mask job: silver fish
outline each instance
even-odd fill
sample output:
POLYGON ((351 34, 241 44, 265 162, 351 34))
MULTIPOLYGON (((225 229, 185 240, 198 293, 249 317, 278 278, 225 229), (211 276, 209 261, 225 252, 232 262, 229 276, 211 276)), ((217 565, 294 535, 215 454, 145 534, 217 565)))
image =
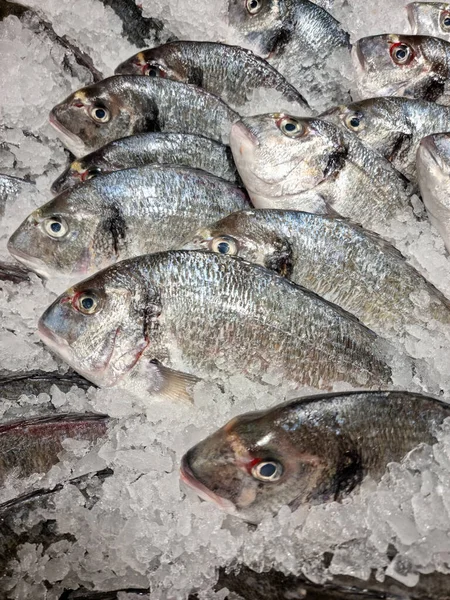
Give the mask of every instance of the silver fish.
POLYGON ((168 43, 155 48, 143 50, 122 63, 115 70, 115 74, 124 74, 145 75, 158 78, 166 78, 198 86, 220 97, 233 109, 241 111, 242 107, 254 101, 255 92, 269 89, 279 93, 272 109, 276 110, 283 101, 295 103, 301 114, 311 114, 304 98, 275 68, 249 50, 236 46, 210 42, 181 41, 168 43))
POLYGON ((271 269, 312 291, 356 316, 379 335, 384 335, 387 330, 402 338, 408 326, 424 323, 425 319, 431 318, 450 325, 450 302, 415 270, 394 247, 376 235, 348 222, 335 218, 297 211, 261 210, 247 210, 234 213, 207 227, 201 227, 185 249, 200 249, 243 258, 271 269), (412 295, 422 291, 430 297, 429 307, 425 316, 412 300, 412 295))
POLYGON ((93 179, 64 192, 33 212, 12 235, 8 243, 9 252, 18 260, 44 277, 50 278, 60 274, 85 276, 125 258, 156 251, 175 248, 206 219, 214 220, 232 212, 249 206, 245 192, 241 189, 228 182, 201 171, 179 166, 149 165, 142 167, 118 171, 93 179))
POLYGON ((381 96, 389 96, 393 95, 439 102, 448 105, 450 101, 446 85, 449 78, 450 54, 450 43, 438 38, 427 36, 413 36, 394 34, 385 34, 360 39, 353 47, 354 62, 357 70, 357 84, 362 97, 381 96))
POLYGON ((34 190, 34 184, 25 180, 3 174, 0 173, 0 216, 3 215, 7 204, 13 203, 18 196, 26 192, 34 190))
POLYGON ((426 35, 430 35, 450 41, 450 4, 438 2, 412 2, 406 6, 409 22, 411 26, 411 32, 415 35, 419 34, 426 35))
POLYGON ((450 252, 450 133, 429 136, 423 139, 417 153, 417 168, 419 184, 423 200, 430 220, 443 239, 448 252, 450 252))
POLYGON ((416 170, 416 153, 421 139, 428 135, 450 130, 450 108, 445 106, 423 100, 398 97, 378 97, 336 107, 321 114, 320 118, 345 127, 349 131, 357 135, 363 142, 379 152, 399 171, 412 182, 416 183, 417 179, 416 170))
POLYGON ((197 87, 165 79, 158 79, 129 75, 112 77, 78 90, 52 109, 49 122, 55 127, 66 146, 78 157, 98 149, 111 141, 130 135, 145 132, 174 132, 198 134, 227 144, 231 124, 238 115, 217 97, 197 87))
POLYGON ((274 208, 300 210, 322 214, 340 214, 371 229, 375 223, 385 223, 410 204, 406 180, 380 155, 363 144, 356 136, 333 124, 319 119, 299 118, 284 114, 270 114, 241 119, 232 126, 230 144, 237 167, 255 208, 274 208))
POLYGON ((326 389, 339 380, 358 386, 379 387, 391 382, 391 371, 388 364, 386 343, 344 311, 271 271, 239 259, 207 252, 174 251, 138 257, 119 263, 70 288, 49 307, 39 321, 39 332, 44 343, 83 376, 102 387, 121 386, 139 394, 159 394, 172 398, 191 398, 190 387, 196 378, 217 379, 240 373, 260 383, 269 375, 295 389, 305 385, 326 389))
POLYGON ((297 399, 264 411, 248 413, 237 417, 188 451, 182 459, 181 478, 203 498, 213 502, 222 509, 248 521, 257 523, 265 516, 277 513, 281 507, 287 505, 293 511, 302 506, 343 500, 367 478, 379 481, 385 472, 388 463, 401 461, 409 452, 422 443, 431 444, 436 441, 436 429, 450 414, 450 406, 433 398, 405 392, 379 392, 357 392, 320 395, 297 399))

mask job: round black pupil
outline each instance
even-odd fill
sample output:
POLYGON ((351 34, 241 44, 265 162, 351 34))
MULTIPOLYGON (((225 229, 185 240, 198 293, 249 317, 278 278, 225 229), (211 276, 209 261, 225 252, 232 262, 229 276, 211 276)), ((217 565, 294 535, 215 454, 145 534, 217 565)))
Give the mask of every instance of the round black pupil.
POLYGON ((149 70, 149 76, 156 77, 158 73, 157 69, 155 67, 151 67, 149 70))
POLYGON ((220 253, 225 254, 228 252, 229 248, 229 244, 226 242, 220 242, 217 247, 219 252, 220 253))
POLYGON ((264 477, 270 477, 274 475, 276 471, 276 466, 273 464, 269 463, 264 465, 260 468, 260 475, 264 477))
POLYGON ((444 25, 446 26, 450 26, 450 15, 449 17, 445 17, 444 21, 444 25))
POLYGON ((88 298, 84 298, 81 302, 82 305, 85 310, 90 310, 94 305, 94 301, 92 298, 86 297, 88 298))
POLYGON ((291 132, 295 131, 296 127, 296 125, 292 123, 286 123, 285 126, 285 130, 289 132, 291 132))
POLYGON ((50 227, 53 232, 55 233, 59 233, 61 230, 61 224, 57 222, 53 222, 50 227))
POLYGON ((102 119, 106 116, 106 112, 102 109, 98 109, 97 108, 96 113, 97 118, 102 119))
POLYGON ((350 122, 351 126, 356 128, 357 127, 360 125, 360 120, 357 118, 355 117, 350 120, 350 122))
POLYGON ((250 4, 250 8, 252 9, 256 9, 258 6, 258 1, 256 0, 251 0, 250 4))
POLYGON ((399 59, 404 59, 407 55, 407 50, 404 48, 399 48, 396 53, 396 57, 399 59))

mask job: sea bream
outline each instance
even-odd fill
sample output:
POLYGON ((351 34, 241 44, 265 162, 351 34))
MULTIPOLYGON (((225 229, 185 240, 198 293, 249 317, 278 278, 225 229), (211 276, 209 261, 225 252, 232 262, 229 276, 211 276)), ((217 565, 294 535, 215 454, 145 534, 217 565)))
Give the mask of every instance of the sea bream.
POLYGON ((430 35, 450 41, 450 4, 438 2, 412 2, 406 6, 407 12, 412 34, 430 35))
POLYGON ((450 43, 436 37, 393 34, 384 34, 360 39, 354 46, 353 53, 357 76, 357 84, 362 97, 381 96, 389 96, 394 95, 427 100, 449 105, 450 97, 446 88, 450 72, 450 43))
POLYGON ((109 77, 98 83, 90 85, 75 92, 53 108, 50 114, 50 122, 57 130, 65 145, 78 157, 82 156, 100 148, 111 141, 130 135, 145 132, 175 132, 196 134, 227 143, 231 124, 239 116, 217 97, 200 88, 167 79, 153 78, 130 75, 109 77))
POLYGON ((300 210, 322 214, 339 214, 361 224, 370 229, 377 223, 386 223, 409 206, 409 197, 406 180, 377 152, 364 145, 357 137, 341 127, 317 118, 301 118, 281 113, 242 118, 234 124, 231 131, 230 144, 238 171, 255 207, 300 210))
POLYGON ((92 179, 60 194, 30 214, 9 239, 8 248, 12 256, 45 278, 53 278, 59 275, 85 276, 125 258, 162 250, 175 249, 206 220, 216 220, 234 211, 250 207, 245 191, 231 183, 199 170, 180 166, 148 165, 140 167, 118 171, 92 179))
POLYGON ((258 523, 266 516, 275 514, 286 504, 293 511, 302 506, 342 500, 367 479, 380 481, 389 463, 401 461, 408 453, 420 444, 432 444, 436 441, 436 430, 450 414, 450 406, 433 398, 405 392, 366 391, 336 393, 300 398, 267 410, 240 415, 187 452, 181 462, 181 478, 204 499, 214 502, 218 507, 250 522, 258 523))
POLYGON ((249 209, 230 214, 219 221, 199 229, 186 248, 211 251, 226 255, 237 256, 271 269, 312 291, 358 317, 360 321, 382 336, 388 331, 401 339, 412 325, 423 325, 431 318, 445 324, 450 325, 450 302, 418 272, 414 269, 396 249, 377 235, 344 220, 300 211, 258 210, 249 209), (426 311, 414 304, 413 298, 419 291, 429 298, 429 305, 426 311))
MULTIPOLYGON (((348 313, 271 271, 239 259, 207 252, 173 251, 138 257, 117 263, 67 290, 48 308, 39 321, 39 332, 44 343, 84 377, 103 387, 121 386, 140 394, 158 394, 172 398, 191 398, 190 385, 199 378, 220 380, 231 375, 241 374, 260 383, 268 376, 296 390, 305 385, 327 390, 339 380, 355 386, 378 387, 391 383, 391 370, 388 364, 389 346, 348 313)), ((404 365, 409 369, 409 358, 404 365)))
POLYGON ((187 134, 167 133, 143 133, 110 142, 98 150, 71 163, 63 173, 56 179, 51 188, 53 193, 57 194, 79 183, 110 172, 157 163, 161 164, 182 165, 203 170, 207 172, 237 184, 239 177, 229 147, 205 137, 187 134))
POLYGON ((397 97, 372 98, 333 108, 321 114, 320 118, 342 126, 356 135, 365 143, 382 154, 393 166, 415 184, 417 180, 416 169, 416 155, 420 140, 424 137, 433 133, 445 132, 450 130, 450 108, 426 100, 397 97))

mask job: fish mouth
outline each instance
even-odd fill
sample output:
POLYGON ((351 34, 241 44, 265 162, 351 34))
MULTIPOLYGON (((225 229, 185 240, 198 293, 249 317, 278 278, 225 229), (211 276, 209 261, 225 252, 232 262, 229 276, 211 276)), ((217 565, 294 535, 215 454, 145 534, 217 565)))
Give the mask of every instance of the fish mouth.
POLYGON ((195 491, 200 498, 207 501, 215 504, 224 511, 230 514, 237 514, 236 506, 230 501, 214 493, 197 479, 189 465, 187 455, 184 455, 181 462, 180 469, 180 477, 182 481, 195 491))
POLYGON ((50 278, 50 275, 47 269, 47 265, 38 259, 26 253, 14 246, 12 240, 10 239, 7 244, 7 248, 12 257, 29 268, 33 271, 39 276, 46 280, 50 278))
POLYGON ((46 344, 58 354, 61 355, 61 347, 66 347, 66 349, 69 349, 69 345, 66 340, 58 336, 40 319, 38 323, 38 332, 40 337, 42 341, 46 344))
POLYGON ((353 60, 357 67, 359 67, 364 72, 367 66, 367 62, 363 52, 361 48, 361 41, 357 41, 353 46, 351 53, 353 60))
POLYGON ((243 140, 250 142, 250 144, 254 146, 258 146, 259 142, 257 138, 252 129, 247 126, 243 121, 240 120, 233 123, 231 129, 231 135, 235 135, 237 139, 244 141, 243 140))
POLYGON ((62 125, 55 115, 53 109, 49 115, 49 122, 53 128, 57 131, 61 140, 66 147, 78 158, 83 156, 89 152, 82 140, 76 136, 73 132, 69 131, 64 125, 62 125))
POLYGON ((436 144, 434 136, 427 136, 421 140, 420 145, 421 152, 425 152, 429 159, 438 167, 440 171, 445 171, 444 164, 439 152, 438 148, 436 144))
POLYGON ((414 6, 415 8, 415 3, 409 3, 406 7, 407 16, 411 31, 412 34, 415 35, 417 34, 418 24, 415 17, 414 6))

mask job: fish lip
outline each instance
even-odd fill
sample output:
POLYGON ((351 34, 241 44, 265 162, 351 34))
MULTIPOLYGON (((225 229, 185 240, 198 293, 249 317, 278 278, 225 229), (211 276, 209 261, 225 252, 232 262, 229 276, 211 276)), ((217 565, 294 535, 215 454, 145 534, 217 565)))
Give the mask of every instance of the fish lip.
POLYGON ((236 506, 230 501, 214 493, 197 479, 189 465, 186 453, 182 458, 180 466, 180 476, 181 480, 196 492, 198 496, 207 501, 212 502, 217 505, 226 512, 232 514, 237 514, 236 506))
POLYGON ((259 146, 259 142, 256 136, 248 126, 242 120, 238 120, 232 124, 231 128, 231 132, 233 135, 233 131, 244 136, 251 144, 255 146, 259 146))
POLYGON ((435 142, 434 136, 425 136, 420 142, 420 147, 425 151, 428 156, 437 166, 441 171, 444 171, 444 166, 440 158, 439 153, 437 146, 435 142))
POLYGON ((359 40, 353 45, 352 52, 352 56, 356 59, 358 67, 359 66, 364 71, 367 65, 367 62, 363 53, 361 49, 361 40, 359 40))
POLYGON ((49 115, 49 123, 59 132, 67 136, 70 140, 76 144, 80 144, 80 140, 74 133, 70 131, 63 125, 59 121, 52 110, 49 115))
POLYGON ((48 327, 44 323, 41 318, 38 323, 38 332, 41 339, 43 341, 51 347, 64 345, 69 347, 68 342, 62 338, 58 336, 48 327))
MULTIPOLYGON (((7 244, 7 248, 11 256, 30 269, 41 277, 47 280, 50 279, 50 275, 48 271, 43 268, 39 267, 40 260, 22 251, 13 245, 10 238, 7 244), (38 261, 37 265, 35 261, 38 261)), ((44 265, 46 264, 42 263, 44 265)))

